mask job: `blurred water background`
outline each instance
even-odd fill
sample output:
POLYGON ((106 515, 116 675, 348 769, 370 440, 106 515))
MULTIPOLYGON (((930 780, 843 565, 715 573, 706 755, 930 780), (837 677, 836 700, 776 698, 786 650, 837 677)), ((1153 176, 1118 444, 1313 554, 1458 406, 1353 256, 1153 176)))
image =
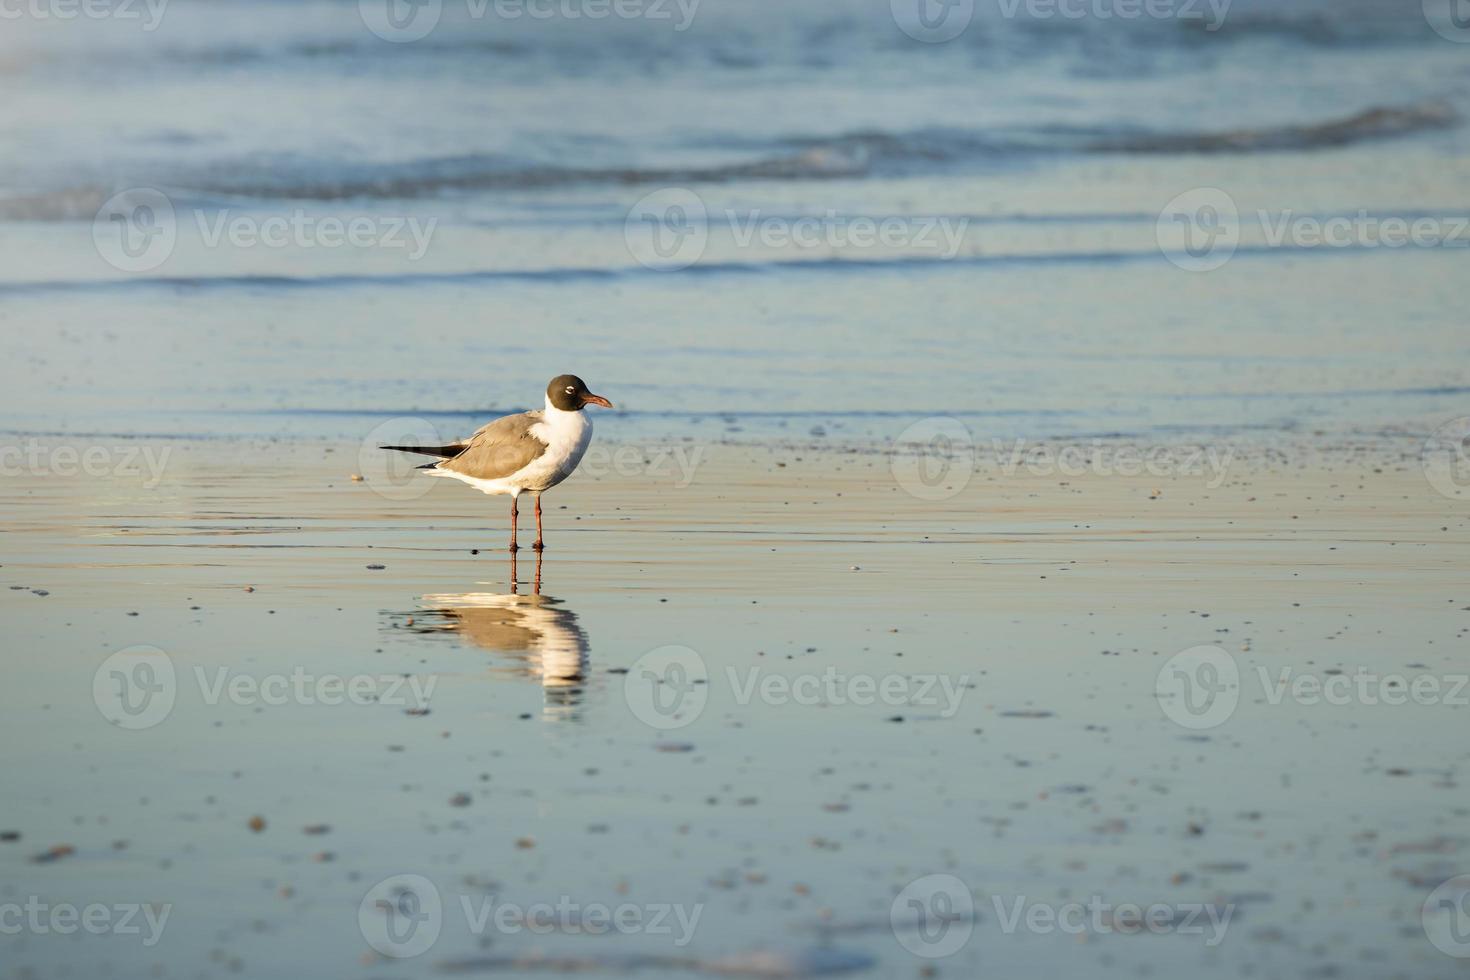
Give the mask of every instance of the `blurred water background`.
POLYGON ((955 414, 979 433, 1010 436, 1222 436, 1325 431, 1362 434, 1430 428, 1470 391, 1461 281, 1470 237, 1466 126, 1470 47, 1448 4, 1327 0, 1180 0, 1148 6, 1166 16, 1120 16, 1131 4, 808 0, 631 0, 618 6, 543 0, 135 2, 65 19, 46 4, 15 8, 0 39, 0 240, 0 384, 11 434, 358 437, 385 415, 423 414, 454 433, 482 414, 537 404, 547 376, 573 370, 627 409, 615 430, 623 438, 885 440, 918 415, 955 414), (1175 232, 1238 248, 1216 269, 1169 261, 1175 232), (1343 241, 1315 245, 1296 221, 1351 220, 1343 241), (1396 248, 1379 244, 1384 219, 1422 223, 1425 234, 1396 248))

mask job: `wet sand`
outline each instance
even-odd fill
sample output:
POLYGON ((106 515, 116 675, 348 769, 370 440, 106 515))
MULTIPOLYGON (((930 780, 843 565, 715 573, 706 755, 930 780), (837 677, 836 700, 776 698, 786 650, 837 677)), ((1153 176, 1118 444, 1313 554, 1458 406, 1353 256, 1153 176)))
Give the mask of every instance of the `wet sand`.
POLYGON ((0 902, 169 908, 158 936, 40 932, 1 936, 7 967, 21 975, 218 976, 626 975, 975 975, 1452 977, 1464 965, 1430 943, 1419 910, 1435 885, 1470 868, 1462 774, 1470 597, 1463 573, 1470 511, 1426 482, 1415 441, 1380 440, 1357 446, 1236 450, 1222 472, 1041 474, 991 458, 921 485, 886 451, 705 445, 689 477, 641 448, 546 495, 548 552, 505 555, 507 503, 439 480, 418 496, 360 462, 354 446, 172 442, 157 486, 138 475, 0 477, 8 683, 0 687, 6 791, 0 819, 0 902), (433 943, 410 959, 375 952, 374 888, 397 874, 427 878, 440 902, 433 943), (524 912, 530 905, 663 908, 672 927, 595 936, 475 920, 485 901, 524 912), (892 918, 907 885, 941 886, 962 881, 974 902, 925 939, 892 918), (1201 685, 1237 669, 1224 716, 1190 713, 1169 661, 1201 685), (160 651, 175 674, 169 699, 109 717, 116 682, 159 681, 160 651), (672 713, 638 683, 672 664, 704 671, 672 713), (1111 930, 1125 904, 1169 906, 1176 927, 1129 936, 1111 930), (1077 934, 1015 914, 1091 902, 1108 908, 1077 934), (1311 683, 1372 675, 1342 703, 1310 702, 1311 683), (1434 678, 1436 695, 1395 705, 1395 679, 1434 678), (334 680, 361 686, 362 703, 331 703, 334 680), (1308 693, 1281 697, 1267 684, 1284 678, 1308 693), (1203 644, 1207 661, 1170 659, 1203 644))

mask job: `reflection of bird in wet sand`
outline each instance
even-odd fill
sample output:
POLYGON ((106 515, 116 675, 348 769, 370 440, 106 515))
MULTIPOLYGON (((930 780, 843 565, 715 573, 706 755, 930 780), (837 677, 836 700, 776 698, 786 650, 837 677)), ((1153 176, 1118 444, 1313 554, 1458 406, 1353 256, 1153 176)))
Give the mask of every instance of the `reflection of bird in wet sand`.
POLYGON ((574 613, 562 607, 558 599, 540 594, 541 566, 539 556, 531 595, 517 593, 515 558, 511 562, 511 592, 503 593, 430 594, 422 597, 421 604, 441 619, 416 628, 421 632, 454 632, 477 646, 508 656, 516 663, 508 669, 517 676, 539 678, 544 690, 548 717, 574 718, 576 706, 582 702, 588 665, 589 642, 574 613))

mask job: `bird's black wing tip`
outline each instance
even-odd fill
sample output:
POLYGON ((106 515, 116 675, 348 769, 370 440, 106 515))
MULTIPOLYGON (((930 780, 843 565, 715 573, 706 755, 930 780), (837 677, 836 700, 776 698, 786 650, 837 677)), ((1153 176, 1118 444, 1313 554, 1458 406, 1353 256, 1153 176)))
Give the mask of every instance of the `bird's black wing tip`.
POLYGON ((466 448, 461 444, 452 444, 438 447, 428 446, 405 446, 383 445, 377 447, 382 450, 396 451, 435 456, 442 458, 450 458, 458 455, 466 448))

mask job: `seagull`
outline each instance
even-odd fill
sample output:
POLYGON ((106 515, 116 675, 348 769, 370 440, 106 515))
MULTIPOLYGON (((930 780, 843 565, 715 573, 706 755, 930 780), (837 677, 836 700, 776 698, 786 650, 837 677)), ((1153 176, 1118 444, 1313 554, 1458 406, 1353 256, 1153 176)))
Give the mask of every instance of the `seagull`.
POLYGON ((554 377, 547 386, 543 409, 502 417, 483 426, 468 439, 438 447, 385 446, 381 449, 442 457, 419 468, 429 475, 456 478, 487 494, 511 495, 511 531, 509 551, 513 554, 519 550, 516 539, 519 495, 528 492, 534 495, 537 536, 532 546, 538 552, 543 550, 541 494, 565 480, 576 469, 592 438, 592 419, 583 411, 587 405, 614 408, 608 399, 590 392, 581 378, 567 374, 554 377))

